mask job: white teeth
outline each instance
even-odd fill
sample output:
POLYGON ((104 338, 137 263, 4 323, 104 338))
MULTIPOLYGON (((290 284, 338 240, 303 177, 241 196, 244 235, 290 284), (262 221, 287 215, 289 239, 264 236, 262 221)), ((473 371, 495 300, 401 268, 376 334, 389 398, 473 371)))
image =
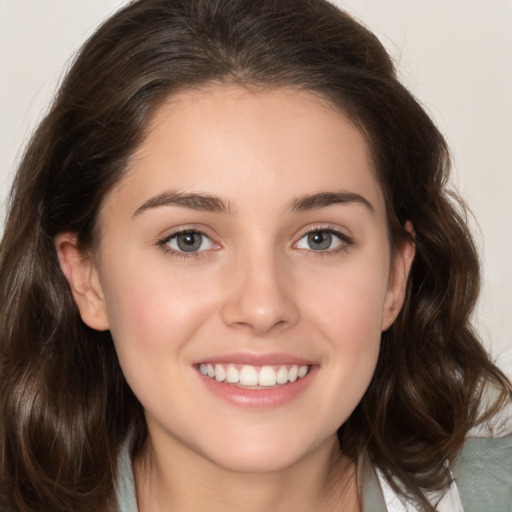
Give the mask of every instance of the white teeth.
POLYGON ((232 365, 228 365, 226 372, 226 380, 230 383, 235 383, 239 382, 240 378, 240 373, 236 367, 232 365))
POLYGON ((279 384, 284 384, 288 382, 288 372, 287 367, 283 366, 277 371, 276 376, 276 382, 279 384))
POLYGON ((308 367, 306 366, 300 366, 298 372, 298 378, 302 378, 303 377, 307 374, 308 370, 308 367))
POLYGON ((240 384, 246 386, 258 385, 258 373, 255 367, 246 365, 241 368, 239 379, 240 384))
POLYGON ((299 366, 295 365, 288 367, 284 365, 277 367, 270 366, 256 367, 248 365, 244 365, 239 371, 234 364, 225 365, 219 364, 202 363, 199 366, 200 373, 220 382, 226 381, 231 384, 239 384, 242 386, 249 386, 270 387, 285 384, 289 382, 294 382, 298 379, 305 377, 309 371, 309 367, 306 365, 299 366))
POLYGON ((261 368, 258 378, 258 382, 259 386, 274 386, 277 381, 276 373, 274 369, 269 366, 265 366, 261 368))
POLYGON ((226 372, 222 366, 218 364, 215 367, 215 379, 220 382, 226 380, 226 372))

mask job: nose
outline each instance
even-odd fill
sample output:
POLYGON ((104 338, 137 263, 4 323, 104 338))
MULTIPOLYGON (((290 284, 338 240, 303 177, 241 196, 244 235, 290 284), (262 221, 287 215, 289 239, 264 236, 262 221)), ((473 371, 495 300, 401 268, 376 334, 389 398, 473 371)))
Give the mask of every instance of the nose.
POLYGON ((253 335, 260 336, 293 326, 299 319, 299 310, 293 296, 293 283, 291 278, 284 262, 279 263, 276 257, 266 255, 259 257, 254 256, 241 259, 234 269, 230 269, 227 286, 228 292, 222 308, 223 321, 231 327, 253 331, 253 335))

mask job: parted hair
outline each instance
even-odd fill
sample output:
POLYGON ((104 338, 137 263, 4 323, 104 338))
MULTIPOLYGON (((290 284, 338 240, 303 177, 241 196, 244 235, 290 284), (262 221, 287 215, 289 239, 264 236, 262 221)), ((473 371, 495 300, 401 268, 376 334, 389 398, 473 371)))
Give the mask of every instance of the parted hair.
POLYGON ((419 510, 432 511, 423 492, 443 488, 451 482, 449 470, 443 461, 455 458, 469 429, 496 413, 510 399, 511 385, 488 357, 469 322, 479 289, 479 263, 461 200, 447 190, 449 155, 445 140, 421 106, 398 81, 392 61, 378 39, 360 23, 324 0, 137 0, 117 12, 92 35, 75 58, 49 110, 28 144, 14 181, 0 252, 0 509, 4 512, 57 512, 106 511, 114 508, 118 450, 129 438, 135 453, 147 436, 142 408, 128 387, 119 366, 110 333, 92 330, 82 322, 57 258, 53 237, 62 232, 74 232, 83 250, 93 249, 98 240, 97 215, 105 198, 119 179, 145 134, 149 118, 170 94, 215 83, 237 84, 259 90, 284 87, 307 91, 327 101, 356 124, 370 147, 376 175, 386 198, 389 235, 393 249, 412 238, 417 251, 409 279, 405 304, 393 326, 383 333, 377 367, 372 382, 356 409, 338 431, 340 449, 355 461, 367 456, 397 491, 415 500, 419 510), (491 385, 494 399, 484 408, 481 395, 491 385), (413 235, 403 228, 407 220, 415 227, 413 235))

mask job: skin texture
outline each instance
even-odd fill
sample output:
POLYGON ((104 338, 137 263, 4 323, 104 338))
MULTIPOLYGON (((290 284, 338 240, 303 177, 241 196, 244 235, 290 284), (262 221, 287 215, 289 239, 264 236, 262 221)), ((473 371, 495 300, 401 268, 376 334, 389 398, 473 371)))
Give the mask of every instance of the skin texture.
POLYGON ((384 198, 374 174, 367 145, 357 128, 337 111, 309 94, 286 89, 258 92, 220 85, 173 96, 157 111, 123 178, 107 198, 99 215, 100 245, 92 255, 81 254, 72 233, 63 233, 55 240, 60 260, 85 323, 96 329, 110 329, 125 377, 145 409, 149 433, 147 447, 135 469, 140 510, 195 510, 208 499, 209 510, 313 510, 322 503, 326 511, 344 502, 347 510, 357 509, 354 469, 339 452, 335 431, 348 418, 369 385, 377 360, 381 332, 390 326, 401 307, 414 248, 407 243, 392 256, 386 226, 384 198), (196 365, 223 354, 264 355, 278 353, 306 359, 314 369, 302 390, 279 406, 243 407, 210 392, 196 365), (178 237, 168 238, 181 230, 205 233, 197 252, 179 253, 178 237), (307 235, 310 230, 337 232, 327 250, 312 247, 307 235), (342 192, 353 200, 332 204, 297 201, 311 195, 342 192), (180 198, 180 204, 169 202, 178 193, 214 196, 218 201, 205 207, 180 198), (342 472, 346 477, 333 483, 331 476, 342 472))

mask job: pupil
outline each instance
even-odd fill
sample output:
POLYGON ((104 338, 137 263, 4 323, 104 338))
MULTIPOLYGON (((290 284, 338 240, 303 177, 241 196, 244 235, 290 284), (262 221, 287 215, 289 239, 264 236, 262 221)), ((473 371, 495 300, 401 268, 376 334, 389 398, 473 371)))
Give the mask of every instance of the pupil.
POLYGON ((332 239, 332 235, 327 232, 316 232, 308 235, 308 242, 310 247, 315 250, 326 250, 330 247, 332 239))
POLYGON ((181 251, 190 252, 195 251, 199 249, 201 245, 201 236, 196 233, 183 233, 178 235, 177 240, 177 244, 181 251))

